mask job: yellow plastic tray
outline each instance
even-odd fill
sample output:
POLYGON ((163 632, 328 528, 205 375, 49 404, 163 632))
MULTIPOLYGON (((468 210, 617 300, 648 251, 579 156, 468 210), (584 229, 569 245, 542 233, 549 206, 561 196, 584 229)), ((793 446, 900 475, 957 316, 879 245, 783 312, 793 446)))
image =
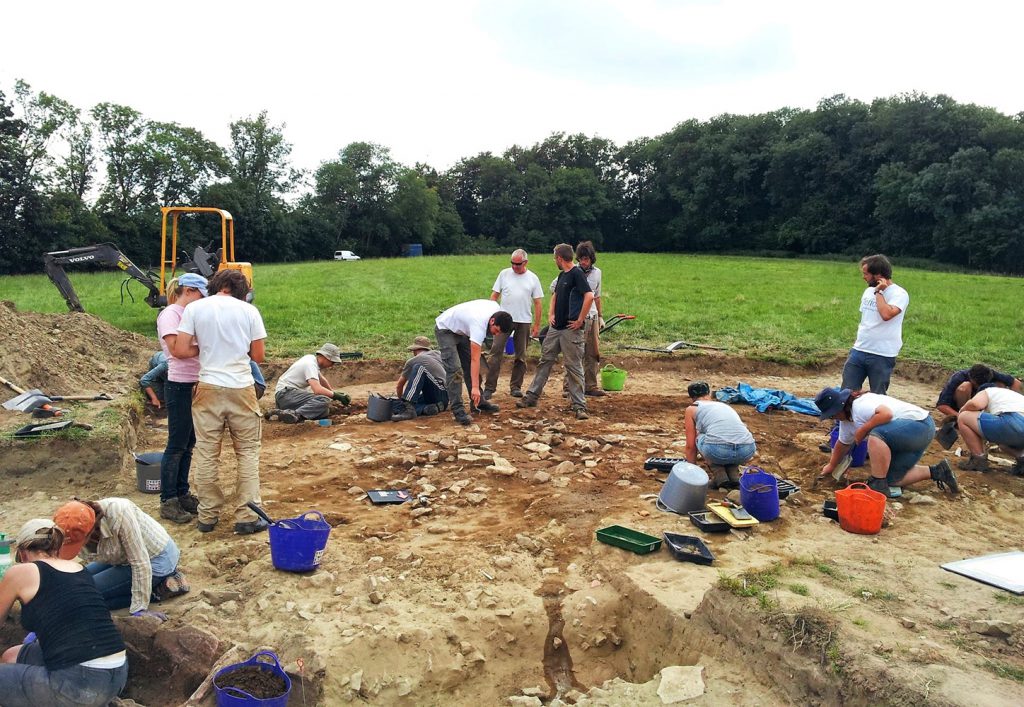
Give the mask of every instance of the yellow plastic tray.
POLYGON ((732 509, 725 506, 718 502, 711 501, 706 504, 708 510, 720 517, 732 527, 737 528, 749 527, 760 523, 756 518, 744 519, 738 519, 732 514, 732 509))

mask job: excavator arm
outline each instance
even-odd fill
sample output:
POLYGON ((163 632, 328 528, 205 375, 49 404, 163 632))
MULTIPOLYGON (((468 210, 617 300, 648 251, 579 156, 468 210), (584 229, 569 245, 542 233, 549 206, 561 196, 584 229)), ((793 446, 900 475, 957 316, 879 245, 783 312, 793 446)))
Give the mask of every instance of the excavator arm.
POLYGON ((123 254, 115 244, 105 243, 60 251, 49 252, 43 255, 45 272, 64 298, 70 311, 85 312, 63 267, 69 264, 75 265, 86 263, 117 267, 130 277, 143 284, 149 290, 145 300, 153 308, 166 306, 166 297, 161 293, 154 275, 142 270, 123 254))

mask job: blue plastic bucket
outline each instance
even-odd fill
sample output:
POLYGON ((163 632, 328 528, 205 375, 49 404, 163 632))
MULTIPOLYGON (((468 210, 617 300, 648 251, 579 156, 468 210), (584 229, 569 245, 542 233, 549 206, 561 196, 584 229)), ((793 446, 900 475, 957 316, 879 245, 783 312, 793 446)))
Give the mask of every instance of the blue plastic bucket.
POLYGON ((310 511, 296 518, 278 521, 270 525, 268 529, 272 563, 275 568, 286 571, 303 572, 314 570, 319 566, 327 543, 331 528, 319 511, 310 511))
MULTIPOLYGON (((852 450, 852 458, 851 467, 861 467, 865 464, 868 450, 867 444, 867 438, 859 444, 854 446, 852 450)), ((829 443, 830 448, 834 448, 838 440, 839 426, 834 426, 830 434, 829 443)))
POLYGON ((286 672, 282 669, 277 656, 273 652, 264 651, 256 654, 247 661, 227 666, 216 673, 213 680, 216 696, 216 703, 218 707, 286 707, 291 689, 291 681, 286 672), (222 677, 235 670, 255 665, 259 670, 272 673, 284 679, 285 689, 283 694, 269 698, 257 698, 242 689, 234 687, 222 687, 217 683, 222 677), (264 657, 272 659, 272 663, 261 661, 264 657))
POLYGON ((504 353, 507 355, 512 355, 515 353, 514 342, 514 338, 513 334, 509 334, 505 346, 504 353))
POLYGON ((772 521, 778 518, 780 514, 780 507, 778 493, 778 481, 775 476, 766 472, 758 467, 751 466, 746 468, 740 479, 740 496, 741 504, 753 517, 762 522, 772 521))

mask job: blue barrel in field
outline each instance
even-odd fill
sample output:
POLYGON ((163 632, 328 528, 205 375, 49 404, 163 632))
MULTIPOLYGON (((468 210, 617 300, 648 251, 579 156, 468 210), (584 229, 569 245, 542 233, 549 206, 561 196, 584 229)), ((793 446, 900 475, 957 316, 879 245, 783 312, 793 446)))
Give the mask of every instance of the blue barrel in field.
POLYGON ((423 256, 423 247, 421 243, 412 243, 403 245, 403 255, 406 257, 419 257, 423 256))

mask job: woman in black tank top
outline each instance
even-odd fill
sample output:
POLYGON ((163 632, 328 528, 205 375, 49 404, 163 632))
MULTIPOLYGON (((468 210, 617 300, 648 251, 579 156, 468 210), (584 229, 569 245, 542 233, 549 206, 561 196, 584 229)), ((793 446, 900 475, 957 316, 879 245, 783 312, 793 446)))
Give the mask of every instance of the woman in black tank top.
POLYGON ((64 539, 63 532, 48 519, 36 519, 25 524, 16 538, 16 554, 19 564, 8 569, 0 583, 0 622, 4 621, 15 601, 21 603, 21 625, 30 632, 24 644, 7 649, 0 660, 0 702, 6 707, 38 705, 105 705, 119 694, 128 677, 125 646, 102 597, 90 577, 78 563, 59 559, 58 554, 64 539))

